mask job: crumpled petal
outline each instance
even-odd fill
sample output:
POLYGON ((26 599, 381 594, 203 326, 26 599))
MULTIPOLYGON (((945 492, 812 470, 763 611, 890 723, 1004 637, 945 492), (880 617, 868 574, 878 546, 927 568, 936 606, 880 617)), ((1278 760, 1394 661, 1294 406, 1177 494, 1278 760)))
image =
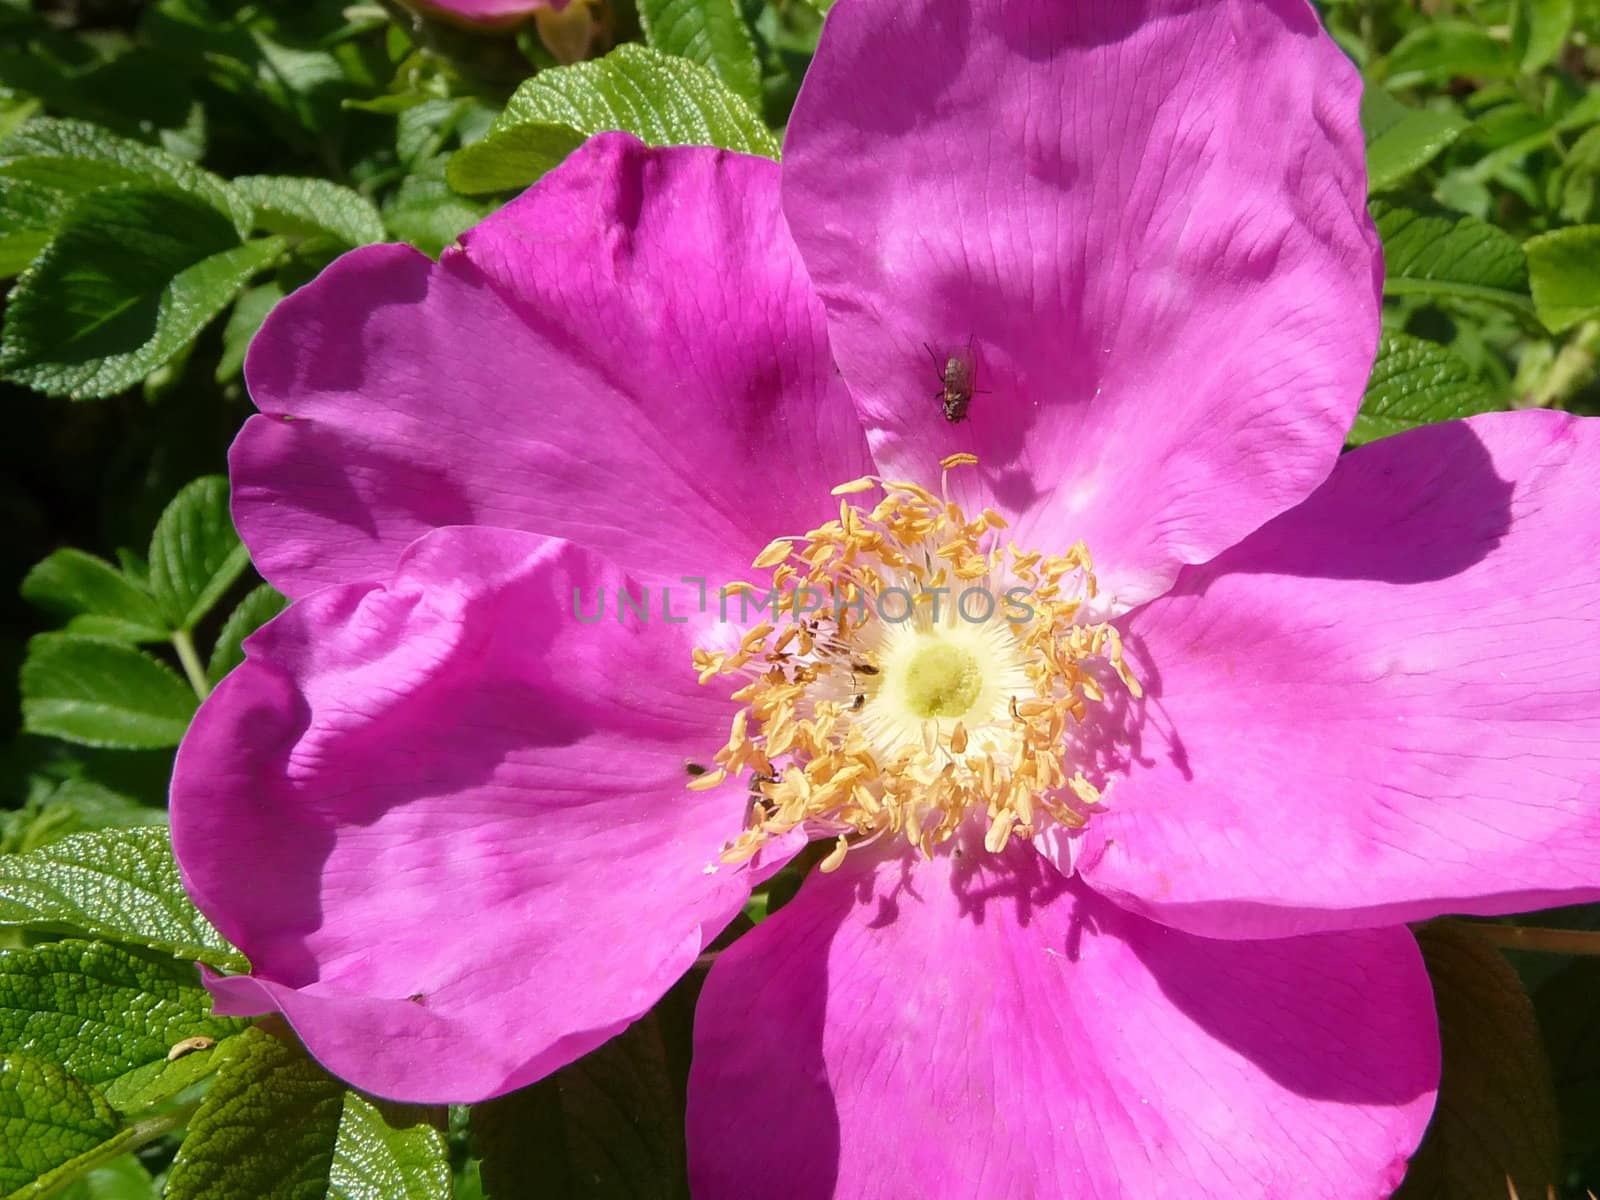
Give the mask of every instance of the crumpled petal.
POLYGON ((1416 944, 1404 928, 1256 942, 1213 942, 1166 929, 1124 912, 1052 870, 1027 845, 1015 842, 999 860, 939 851, 931 862, 852 853, 838 874, 809 878, 797 898, 723 953, 699 997, 688 1112, 691 1181, 696 1200, 745 1200, 754 1180, 780 1180, 789 1200, 926 1198, 1253 1200, 1346 1200, 1389 1195, 1429 1119, 1440 1069, 1431 989, 1416 944))
POLYGON ((1256 936, 1416 920, 1444 912, 1501 913, 1600 900, 1600 424, 1553 412, 1518 412, 1423 428, 1354 450, 1316 495, 1210 565, 1184 573, 1173 592, 1125 619, 1125 636, 1148 695, 1126 741, 1101 746, 1102 769, 1124 770, 1084 834, 1078 862, 1091 886, 1164 922, 1216 936, 1256 936))
POLYGON ((1358 406, 1378 338, 1381 253, 1367 213, 1358 77, 1304 0, 988 0, 839 1, 833 8, 790 124, 784 155, 784 210, 828 314, 835 355, 857 399, 883 473, 927 483, 944 454, 971 450, 981 458, 986 497, 1016 521, 1018 543, 1058 553, 1082 537, 1121 607, 1161 593, 1182 564, 1203 562, 1307 495, 1327 476, 1358 406), (971 339, 978 389, 964 424, 941 416, 939 362, 971 339))
POLYGON ((403 547, 433 527, 479 523, 559 536, 593 547, 641 578, 739 578, 769 539, 827 518, 832 486, 870 469, 863 433, 829 355, 823 319, 778 210, 778 166, 768 160, 697 147, 650 149, 624 134, 594 137, 519 198, 470 231, 435 264, 406 246, 375 246, 349 253, 274 310, 250 349, 246 378, 261 415, 249 419, 230 456, 236 523, 264 577, 293 598, 328 583, 386 577, 403 547))
POLYGON ((222 1012, 282 1011, 313 1054, 336 1075, 378 1095, 415 1102, 470 1102, 520 1087, 594 1048, 649 1008, 747 900, 753 873, 717 866, 719 852, 744 826, 744 784, 691 793, 686 762, 704 762, 725 740, 733 706, 719 686, 698 687, 681 625, 606 618, 590 625, 575 617, 576 589, 586 618, 597 590, 626 586, 619 571, 574 545, 504 530, 450 528, 430 534, 408 551, 390 582, 329 588, 298 602, 247 642, 249 656, 205 703, 179 753, 171 798, 174 842, 190 895, 224 935, 248 955, 254 975, 212 982, 222 1012))

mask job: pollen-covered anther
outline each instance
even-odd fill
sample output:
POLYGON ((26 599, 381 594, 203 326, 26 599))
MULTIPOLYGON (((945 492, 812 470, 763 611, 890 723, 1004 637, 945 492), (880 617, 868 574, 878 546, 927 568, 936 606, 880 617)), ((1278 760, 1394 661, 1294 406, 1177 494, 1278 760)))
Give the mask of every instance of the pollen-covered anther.
MULTIPOLYGON (((837 869, 850 848, 884 836, 903 836, 926 856, 970 821, 983 823, 985 848, 997 854, 1015 837, 1031 838, 1051 824, 1080 828, 1102 801, 1101 791, 1069 761, 1069 731, 1116 681, 1134 697, 1141 695, 1114 626, 1078 621, 1084 604, 1096 595, 1092 561, 1082 542, 1055 556, 998 542, 1006 521, 989 508, 970 521, 957 503, 914 484, 869 476, 838 485, 839 517, 801 536, 775 538, 752 564, 773 574, 765 591, 742 581, 725 592, 769 610, 730 650, 695 649, 693 664, 702 684, 722 675, 746 679, 732 696, 741 705, 713 767, 687 785, 699 791, 748 776, 751 802, 747 828, 722 854, 724 862, 744 862, 771 840, 794 831, 835 840, 820 869, 837 869), (868 510, 849 499, 876 489, 883 497, 868 510)), ((941 461, 943 471, 977 464, 974 455, 956 454, 941 461)))

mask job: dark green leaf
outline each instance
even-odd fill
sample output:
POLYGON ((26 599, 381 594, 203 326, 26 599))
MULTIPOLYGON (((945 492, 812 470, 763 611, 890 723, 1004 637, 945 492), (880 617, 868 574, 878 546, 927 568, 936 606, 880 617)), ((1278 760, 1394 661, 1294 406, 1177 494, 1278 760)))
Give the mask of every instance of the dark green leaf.
POLYGON ((141 945, 231 970, 242 970, 247 964, 197 911, 183 889, 166 829, 109 830, 69 837, 27 854, 0 856, 0 926, 18 926, 44 932, 71 933, 141 945))
POLYGON ((52 1172, 114 1141, 122 1131, 122 1123, 102 1095, 52 1064, 23 1055, 9 1053, 0 1058, 0 1168, 0 1192, 10 1200, 27 1200, 44 1194, 52 1172))
POLYGON ((1354 446, 1422 425, 1473 415, 1497 408, 1492 395, 1466 364, 1446 347, 1404 333, 1384 331, 1361 408, 1347 440, 1354 446))
POLYGON ((1453 142, 1468 123, 1455 111, 1411 108, 1402 104, 1381 87, 1369 86, 1362 95, 1361 118, 1367 145, 1368 187, 1373 193, 1388 189, 1423 167, 1453 142))
POLYGON ((450 161, 449 180, 456 189, 473 195, 523 187, 559 163, 589 135, 606 130, 628 131, 650 145, 711 145, 775 158, 779 149, 771 133, 744 101, 703 66, 628 43, 599 60, 540 72, 522 85, 486 137, 458 151, 450 161))
POLYGON ((149 548, 149 588, 173 629, 188 630, 210 610, 248 565, 248 553, 236 534, 231 520, 227 479, 220 476, 205 476, 186 485, 164 510, 156 525, 149 548))
POLYGON ((222 1070, 192 1121, 173 1167, 166 1192, 167 1200, 215 1200, 219 1197, 248 1197, 259 1200, 449 1200, 450 1175, 444 1137, 424 1122, 397 1128, 376 1105, 347 1090, 294 1046, 255 1028, 223 1044, 222 1070))
POLYGON ((471 1109, 471 1133, 481 1158, 481 1179, 488 1200, 515 1200, 529 1196, 560 1196, 576 1200, 679 1200, 687 1195, 682 1137, 683 1105, 670 1069, 661 1029, 655 1017, 647 1016, 590 1054, 531 1087, 471 1109))
POLYGON ((244 1029, 244 1020, 209 1016, 211 1001, 191 964, 106 943, 66 940, 0 953, 0 1045, 60 1066, 81 1081, 96 1086, 113 1107, 132 1112, 172 1096, 209 1071, 208 1060, 215 1051, 202 1047, 169 1059, 174 1048, 194 1037, 218 1041, 244 1029))
POLYGON ((119 570, 102 559, 68 547, 55 552, 35 566, 24 579, 20 592, 28 601, 57 616, 70 618, 69 631, 133 642, 161 641, 169 634, 156 603, 140 588, 131 583, 119 570))
MULTIPOLYGON (((1578 1161, 1600 1155, 1600 958, 1589 957, 1568 963, 1536 990, 1536 1007, 1560 1107, 1565 1154, 1578 1161)), ((1539 955, 1541 962, 1549 962, 1552 956, 1539 955)))
POLYGON ((24 726, 28 731, 86 745, 130 749, 174 747, 181 739, 198 704, 193 690, 166 665, 127 644, 75 634, 44 634, 31 639, 20 677, 24 726))
POLYGON ((1385 293, 1395 296, 1423 296, 1433 299, 1491 303, 1532 319, 1533 305, 1527 294, 1528 274, 1522 247, 1507 232, 1479 220, 1418 201, 1386 196, 1373 199, 1370 207, 1383 243, 1386 270, 1385 293))
POLYGON ((255 227, 269 232, 299 236, 328 235, 349 248, 385 240, 385 230, 378 210, 361 194, 325 179, 278 176, 244 176, 232 180, 232 186, 254 209, 255 227))
POLYGON ((761 80, 755 45, 736 0, 639 0, 639 16, 650 45, 661 52, 694 61, 714 72, 729 88, 755 110, 761 102, 761 80))
POLYGON ((263 584, 250 592, 229 616, 215 642, 207 669, 208 678, 214 684, 245 659, 241 643, 249 634, 283 610, 287 603, 285 598, 268 585, 263 584))
POLYGON ((1440 921, 1421 928, 1417 935, 1433 982, 1441 1029, 1443 1073, 1435 1115, 1395 1200, 1457 1200, 1506 1196, 1508 1179, 1526 1200, 1543 1197, 1556 1180, 1559 1157, 1557 1116, 1549 1072, 1533 1008, 1517 976, 1500 952, 1465 922, 1440 921))
POLYGON ((1553 332, 1561 332, 1584 321, 1600 316, 1600 225, 1587 225, 1564 229, 1532 238, 1524 243, 1530 274, 1533 301, 1542 322, 1553 332))
POLYGON ((11 295, 0 347, 0 369, 9 377, 48 394, 82 399, 113 395, 132 386, 179 353, 228 304, 249 278, 284 251, 283 239, 267 238, 240 245, 227 221, 208 206, 180 193, 119 187, 92 192, 77 201, 64 219, 59 233, 18 282, 11 295))

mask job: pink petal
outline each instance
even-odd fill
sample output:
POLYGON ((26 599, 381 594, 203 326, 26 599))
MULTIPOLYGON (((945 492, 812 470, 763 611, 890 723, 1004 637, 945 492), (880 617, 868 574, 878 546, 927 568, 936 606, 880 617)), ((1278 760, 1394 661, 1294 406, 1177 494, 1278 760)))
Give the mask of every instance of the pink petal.
POLYGON ((204 705, 179 754, 172 796, 173 839, 195 902, 252 961, 255 976, 216 984, 225 1012, 282 1010, 315 1056, 339 1076, 382 1096, 418 1102, 474 1101, 524 1085, 598 1045, 650 1007, 748 898, 750 874, 716 865, 720 849, 741 829, 746 801, 742 785, 689 793, 686 760, 705 761, 725 739, 733 705, 715 687, 698 688, 681 627, 658 621, 582 624, 573 616, 572 591, 624 586, 621 573, 571 545, 507 531, 456 528, 434 532, 407 552, 390 584, 332 587, 300 601, 249 641, 249 657, 204 705))
POLYGON ((967 0, 838 0, 797 104, 784 150, 784 209, 828 314, 835 355, 858 400, 877 461, 887 474, 925 481, 945 453, 975 451, 1001 510, 1022 515, 1018 540, 1053 553, 1084 537, 1123 604, 1158 595, 1183 563, 1203 562, 1306 495, 1327 476, 1358 405, 1377 339, 1381 256, 1366 210, 1358 76, 1302 0, 1004 0, 975 4, 967 0), (966 423, 948 424, 934 395, 941 384, 925 343, 943 355, 973 339, 978 388, 966 423))
POLYGON ((1090 884, 1167 923, 1218 936, 1253 936, 1414 920, 1442 912, 1501 913, 1600 899, 1600 428, 1590 419, 1525 411, 1424 428, 1348 454, 1318 494, 1212 564, 1185 574, 1173 592, 1125 620, 1149 693, 1128 776, 1111 784, 1107 813, 1090 820, 1079 862, 1090 884))
POLYGON ((771 537, 803 531, 834 508, 828 489, 869 469, 864 436, 829 355, 821 312, 778 211, 775 163, 703 148, 649 149, 621 134, 597 136, 521 197, 471 231, 436 264, 404 246, 371 247, 348 254, 274 311, 251 350, 247 378, 262 415, 249 420, 232 453, 236 522, 266 578, 295 597, 326 583, 386 577, 401 549, 431 528, 454 524, 490 524, 559 536, 599 549, 626 569, 647 577, 737 577, 771 537))
POLYGON ((870 851, 850 857, 839 875, 811 877, 796 899, 725 952, 713 967, 699 1001, 688 1116, 691 1179, 697 1200, 744 1200, 754 1179, 783 1180, 787 1198, 1117 1198, 1355 1200, 1389 1195, 1429 1118, 1440 1068, 1430 987, 1416 945, 1404 927, 1261 942, 1211 942, 1145 922, 1058 875, 1024 845, 1015 843, 1002 859, 941 854, 929 863, 871 861, 870 851))

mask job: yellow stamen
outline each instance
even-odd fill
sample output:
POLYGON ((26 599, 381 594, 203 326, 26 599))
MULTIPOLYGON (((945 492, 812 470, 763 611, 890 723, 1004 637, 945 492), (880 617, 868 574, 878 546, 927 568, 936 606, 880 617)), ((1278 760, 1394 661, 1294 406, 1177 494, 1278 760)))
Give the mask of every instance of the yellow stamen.
POLYGON ((831 491, 831 495, 840 496, 868 491, 877 486, 876 477, 866 476, 836 486, 831 491))
POLYGON ((763 569, 775 566, 785 560, 790 555, 792 548, 792 539, 778 538, 769 543, 753 561, 752 566, 757 569, 763 569))
POLYGON ((842 864, 848 849, 848 840, 842 835, 837 838, 834 849, 818 863, 818 869, 823 873, 830 873, 838 868, 842 864))
MULTIPOLYGON (((1090 555, 1081 542, 1054 556, 997 543, 997 532, 1008 525, 992 508, 969 521, 960 506, 913 483, 862 477, 832 489, 840 497, 881 489, 884 497, 867 511, 843 499, 838 517, 801 537, 777 538, 757 556, 755 567, 772 570, 773 615, 796 613, 800 594, 829 596, 832 607, 785 628, 764 620, 742 635, 734 653, 696 649, 692 664, 703 683, 720 675, 745 675, 726 744, 713 756, 714 768, 686 785, 702 791, 749 771, 753 800, 748 828, 723 851, 724 863, 746 862, 770 839, 797 829, 835 839, 820 869, 835 870, 856 842, 896 834, 927 855, 971 820, 987 822, 983 842, 992 854, 1053 824, 1079 829, 1102 803, 1104 794, 1070 761, 1068 729, 1104 698, 1113 676, 1136 698, 1142 694, 1114 628, 1077 619, 1095 590, 1090 555), (999 600, 1020 584, 1027 606, 1009 611, 999 600), (976 616, 958 606, 972 590, 988 599, 976 616)), ((975 455, 954 453, 940 462, 943 470, 975 464, 975 455)))

